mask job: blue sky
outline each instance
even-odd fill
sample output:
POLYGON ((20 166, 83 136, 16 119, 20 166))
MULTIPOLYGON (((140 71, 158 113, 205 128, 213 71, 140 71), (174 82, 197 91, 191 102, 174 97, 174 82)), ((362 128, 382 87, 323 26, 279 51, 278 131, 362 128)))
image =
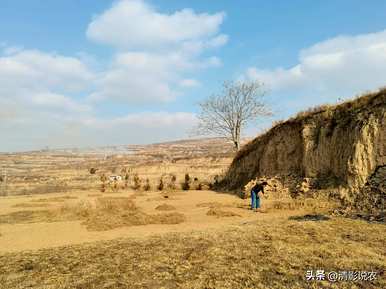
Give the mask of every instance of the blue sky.
POLYGON ((254 135, 276 119, 282 119, 310 106, 328 102, 333 104, 339 98, 347 98, 365 91, 376 89, 386 84, 386 1, 308 1, 304 0, 282 1, 231 1, 132 0, 112 1, 71 0, 39 1, 2 0, 0 5, 0 130, 2 137, 0 151, 12 151, 38 149, 46 146, 57 147, 91 146, 156 142, 187 137, 196 120, 197 102, 218 90, 224 80, 258 80, 264 82, 269 90, 267 99, 276 113, 274 118, 259 120, 245 130, 245 135, 254 135))

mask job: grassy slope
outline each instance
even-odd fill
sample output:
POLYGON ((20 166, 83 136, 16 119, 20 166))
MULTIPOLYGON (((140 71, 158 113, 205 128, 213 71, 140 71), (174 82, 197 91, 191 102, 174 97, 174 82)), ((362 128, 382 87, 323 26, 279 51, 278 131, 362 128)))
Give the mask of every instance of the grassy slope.
POLYGON ((178 234, 172 234, 141 240, 129 239, 42 250, 34 252, 13 253, 0 256, 0 288, 158 288, 386 288, 386 227, 382 224, 369 224, 363 221, 337 218, 326 221, 299 221, 281 218, 266 222, 259 221, 212 232, 201 232, 178 234), (374 270, 381 273, 374 283, 349 283, 307 282, 304 277, 306 270, 323 269, 327 271, 360 270, 374 270))

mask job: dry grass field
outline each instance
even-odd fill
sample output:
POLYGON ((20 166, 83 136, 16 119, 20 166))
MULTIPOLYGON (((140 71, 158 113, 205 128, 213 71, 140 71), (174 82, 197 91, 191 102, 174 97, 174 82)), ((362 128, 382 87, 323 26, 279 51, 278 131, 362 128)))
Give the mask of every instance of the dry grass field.
POLYGON ((233 155, 230 145, 218 139, 213 140, 170 143, 110 151, 107 157, 105 151, 72 152, 68 151, 0 155, 0 163, 8 173, 6 196, 0 197, 0 288, 173 288, 386 288, 386 226, 380 223, 337 217, 332 214, 335 205, 323 199, 294 200, 273 186, 262 200, 263 208, 259 213, 248 209, 249 200, 240 198, 235 194, 211 191, 209 187, 230 163, 233 155), (320 270, 331 271, 376 271, 376 280, 351 282, 306 281, 306 270, 320 270), (101 181, 101 175, 120 175, 124 180, 115 182, 101 181), (90 173, 90 168, 97 168, 95 174, 90 173), (124 174, 130 175, 125 181, 124 174))

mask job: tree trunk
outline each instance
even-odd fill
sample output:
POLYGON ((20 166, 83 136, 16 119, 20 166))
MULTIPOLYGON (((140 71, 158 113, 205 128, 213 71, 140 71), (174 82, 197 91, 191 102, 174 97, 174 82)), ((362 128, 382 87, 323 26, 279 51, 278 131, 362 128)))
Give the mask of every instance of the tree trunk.
POLYGON ((234 139, 235 140, 233 140, 236 151, 238 151, 240 148, 240 136, 241 128, 238 122, 237 123, 235 128, 234 139))
POLYGON ((234 147, 236 151, 238 151, 240 147, 239 141, 235 140, 234 143, 234 147))

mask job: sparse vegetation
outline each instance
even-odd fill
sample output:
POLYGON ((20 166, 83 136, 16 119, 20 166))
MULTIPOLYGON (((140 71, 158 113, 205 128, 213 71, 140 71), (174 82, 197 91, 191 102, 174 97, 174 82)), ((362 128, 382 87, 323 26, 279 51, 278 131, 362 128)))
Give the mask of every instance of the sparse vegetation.
POLYGON ((66 204, 58 208, 49 210, 19 211, 3 215, 0 215, 0 224, 34 223, 39 222, 52 222, 65 221, 82 220, 82 224, 86 226, 88 230, 97 231, 101 231, 108 230, 120 227, 153 224, 177 224, 185 221, 185 216, 180 213, 157 214, 153 215, 146 214, 136 206, 132 199, 124 197, 104 197, 97 198, 94 206, 89 202, 82 201, 75 204, 66 204))
POLYGON ((170 177, 170 179, 168 185, 168 189, 173 190, 177 189, 176 188, 176 184, 177 178, 175 174, 171 174, 170 177))
POLYGON ((133 187, 131 187, 135 190, 139 190, 141 187, 142 181, 136 172, 133 177, 133 187))
POLYGON ((188 190, 190 189, 190 185, 191 181, 190 177, 188 173, 186 173, 184 178, 184 182, 182 184, 181 188, 184 190, 188 190))
POLYGON ((162 176, 159 181, 159 183, 157 187, 158 190, 161 191, 164 189, 164 184, 162 176))
POLYGON ((150 191, 151 189, 150 181, 147 177, 145 181, 144 188, 143 186, 144 191, 150 191))
POLYGON ((236 217, 241 217, 240 215, 235 213, 231 211, 228 211, 222 210, 218 208, 211 208, 207 213, 208 216, 214 216, 219 218, 224 217, 233 217, 238 216, 236 217))
POLYGON ((102 174, 100 177, 101 185, 100 190, 101 192, 105 192, 106 191, 106 187, 107 177, 105 174, 102 174))
POLYGON ((131 239, 109 241, 47 249, 34 252, 23 252, 0 255, 0 269, 2 276, 1 288, 20 288, 44 284, 48 288, 58 288, 58 283, 63 288, 167 288, 178 284, 183 288, 276 288, 280 289, 315 288, 330 288, 332 284, 327 281, 310 282, 305 279, 306 270, 321 268, 329 271, 356 270, 372 270, 379 272, 376 281, 340 282, 338 287, 343 289, 360 288, 377 289, 386 287, 385 271, 386 267, 385 258, 386 244, 384 240, 386 226, 373 224, 371 228, 363 221, 336 218, 326 221, 286 221, 273 219, 269 222, 261 221, 220 231, 184 233, 157 236, 143 240, 131 239))
POLYGON ((129 173, 125 173, 124 178, 124 187, 126 190, 129 186, 130 177, 129 173))
POLYGON ((162 204, 158 206, 154 209, 164 211, 176 210, 177 209, 173 206, 168 204, 162 204))
POLYGON ((93 175, 96 174, 96 173, 98 169, 97 169, 93 167, 92 168, 91 167, 89 171, 90 173, 91 174, 93 175))

